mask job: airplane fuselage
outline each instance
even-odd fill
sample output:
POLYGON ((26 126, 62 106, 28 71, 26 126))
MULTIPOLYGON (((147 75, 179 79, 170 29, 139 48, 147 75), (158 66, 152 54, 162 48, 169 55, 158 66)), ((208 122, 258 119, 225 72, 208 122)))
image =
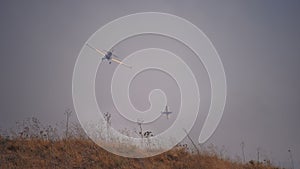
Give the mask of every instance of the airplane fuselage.
POLYGON ((110 51, 105 54, 105 59, 110 60, 111 60, 112 56, 112 51, 111 53, 110 51))

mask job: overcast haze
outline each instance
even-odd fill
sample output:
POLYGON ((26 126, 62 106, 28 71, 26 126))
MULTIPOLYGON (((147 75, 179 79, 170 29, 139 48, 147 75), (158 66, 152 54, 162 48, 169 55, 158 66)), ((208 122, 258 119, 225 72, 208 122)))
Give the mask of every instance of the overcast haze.
MULTIPOLYGON (((223 63, 227 79, 228 90, 227 101, 224 114, 219 126, 214 134, 206 144, 213 143, 220 147, 224 145, 228 154, 233 157, 237 155, 241 156, 240 144, 244 140, 246 147, 245 151, 247 160, 256 159, 256 148, 261 147, 262 158, 268 157, 275 163, 290 167, 288 149, 292 149, 296 166, 300 168, 300 136, 299 132, 300 124, 300 80, 299 76, 300 68, 300 1, 255 0, 247 1, 147 1, 40 1, 35 1, 1 1, 0 12, 0 44, 1 57, 0 68, 1 82, 0 125, 2 129, 13 127, 15 122, 33 116, 40 118, 44 122, 55 123, 63 120, 64 116, 63 112, 67 108, 73 108, 71 84, 74 65, 79 52, 87 39, 97 30, 108 22, 122 16, 138 12, 152 11, 170 13, 185 18, 201 29, 211 40, 218 52, 223 63)), ((132 87, 132 99, 141 110, 147 108, 147 92, 155 86, 150 85, 141 90, 137 87, 132 87), (146 93, 140 99, 137 92, 146 93)), ((135 47, 134 43, 138 42, 138 38, 119 45, 117 51, 119 55, 145 46, 135 47)), ((196 79, 205 86, 199 91, 207 94, 208 79, 204 72, 203 67, 199 63, 199 70, 195 64, 193 68, 198 70, 201 78, 196 79)), ((203 116, 199 116, 197 125, 191 130, 191 135, 197 140, 203 116)), ((151 77, 165 80, 165 84, 172 85, 172 79, 153 71, 151 77)), ((178 93, 170 91, 174 109, 180 100, 176 99, 178 93)), ((141 77, 137 78, 133 85, 139 86, 141 81, 148 80, 141 77)), ((204 110, 207 109, 209 95, 204 100, 204 110)), ((113 70, 114 66, 104 65, 103 69, 113 70)), ((97 89, 99 101, 101 103, 101 89, 97 89)), ((97 83, 101 83, 102 78, 100 73, 97 79, 97 83)), ((106 105, 107 112, 113 109, 106 105)), ((193 62, 186 56, 186 62, 193 62)), ((172 89, 177 90, 174 84, 172 89)))

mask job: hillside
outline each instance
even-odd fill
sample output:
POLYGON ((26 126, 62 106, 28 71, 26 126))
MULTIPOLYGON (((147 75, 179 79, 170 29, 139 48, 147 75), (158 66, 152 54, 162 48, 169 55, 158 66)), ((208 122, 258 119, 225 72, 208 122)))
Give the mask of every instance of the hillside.
POLYGON ((167 169, 276 169, 269 164, 267 164, 252 162, 243 164, 229 160, 219 158, 217 154, 205 152, 198 155, 191 153, 185 148, 178 146, 167 152, 154 157, 143 159, 134 159, 126 158, 111 154, 98 146, 88 139, 84 138, 73 138, 61 140, 51 141, 38 138, 33 138, 27 139, 19 138, 9 139, 0 137, 0 169, 20 168, 25 169, 29 168, 36 169, 52 168, 85 169, 124 169, 150 169, 154 168, 167 169))

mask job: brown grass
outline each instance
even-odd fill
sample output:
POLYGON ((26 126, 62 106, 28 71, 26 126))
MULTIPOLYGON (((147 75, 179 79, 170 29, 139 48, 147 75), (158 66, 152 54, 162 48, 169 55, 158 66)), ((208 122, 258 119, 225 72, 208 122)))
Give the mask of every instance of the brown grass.
POLYGON ((37 168, 42 169, 46 168, 87 169, 155 169, 159 168, 160 169, 273 169, 277 168, 269 164, 265 164, 253 162, 245 164, 243 164, 229 160, 222 159, 214 153, 202 153, 198 155, 191 153, 184 148, 180 147, 176 147, 169 151, 160 155, 149 158, 141 159, 124 158, 110 153, 104 150, 86 138, 72 138, 61 140, 50 141, 39 138, 19 138, 7 139, 0 136, 0 169, 20 168, 25 169, 30 168, 34 169, 37 168))
MULTIPOLYGON (((246 164, 228 159, 221 158, 214 147, 208 147, 208 149, 201 149, 200 154, 191 152, 186 145, 178 146, 167 152, 150 158, 139 159, 127 158, 115 155, 103 149, 90 140, 79 125, 75 124, 70 127, 69 134, 65 134, 67 137, 62 137, 63 134, 57 134, 57 128, 49 125, 45 126, 36 118, 29 118, 21 122, 17 122, 17 128, 11 131, 7 134, 0 133, 0 169, 86 169, 279 169, 268 163, 260 163, 253 161, 246 164)), ((137 148, 131 151, 139 151, 137 148)), ((110 145, 116 144, 111 142, 110 145)))

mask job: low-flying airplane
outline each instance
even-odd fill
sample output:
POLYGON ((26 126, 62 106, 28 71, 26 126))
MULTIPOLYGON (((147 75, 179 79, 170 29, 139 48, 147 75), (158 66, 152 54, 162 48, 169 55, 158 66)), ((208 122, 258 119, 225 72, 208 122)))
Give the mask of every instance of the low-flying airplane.
POLYGON ((167 115, 165 116, 167 116, 167 119, 169 119, 169 116, 172 112, 168 110, 168 106, 166 106, 164 111, 160 113, 167 115))
POLYGON ((113 51, 111 49, 110 51, 102 50, 96 48, 92 46, 87 43, 86 45, 90 48, 97 52, 99 54, 103 56, 102 59, 102 61, 107 60, 109 63, 110 65, 112 61, 116 62, 117 63, 125 66, 129 68, 133 68, 132 67, 117 59, 116 59, 112 57, 120 58, 114 54, 113 55, 113 51))

